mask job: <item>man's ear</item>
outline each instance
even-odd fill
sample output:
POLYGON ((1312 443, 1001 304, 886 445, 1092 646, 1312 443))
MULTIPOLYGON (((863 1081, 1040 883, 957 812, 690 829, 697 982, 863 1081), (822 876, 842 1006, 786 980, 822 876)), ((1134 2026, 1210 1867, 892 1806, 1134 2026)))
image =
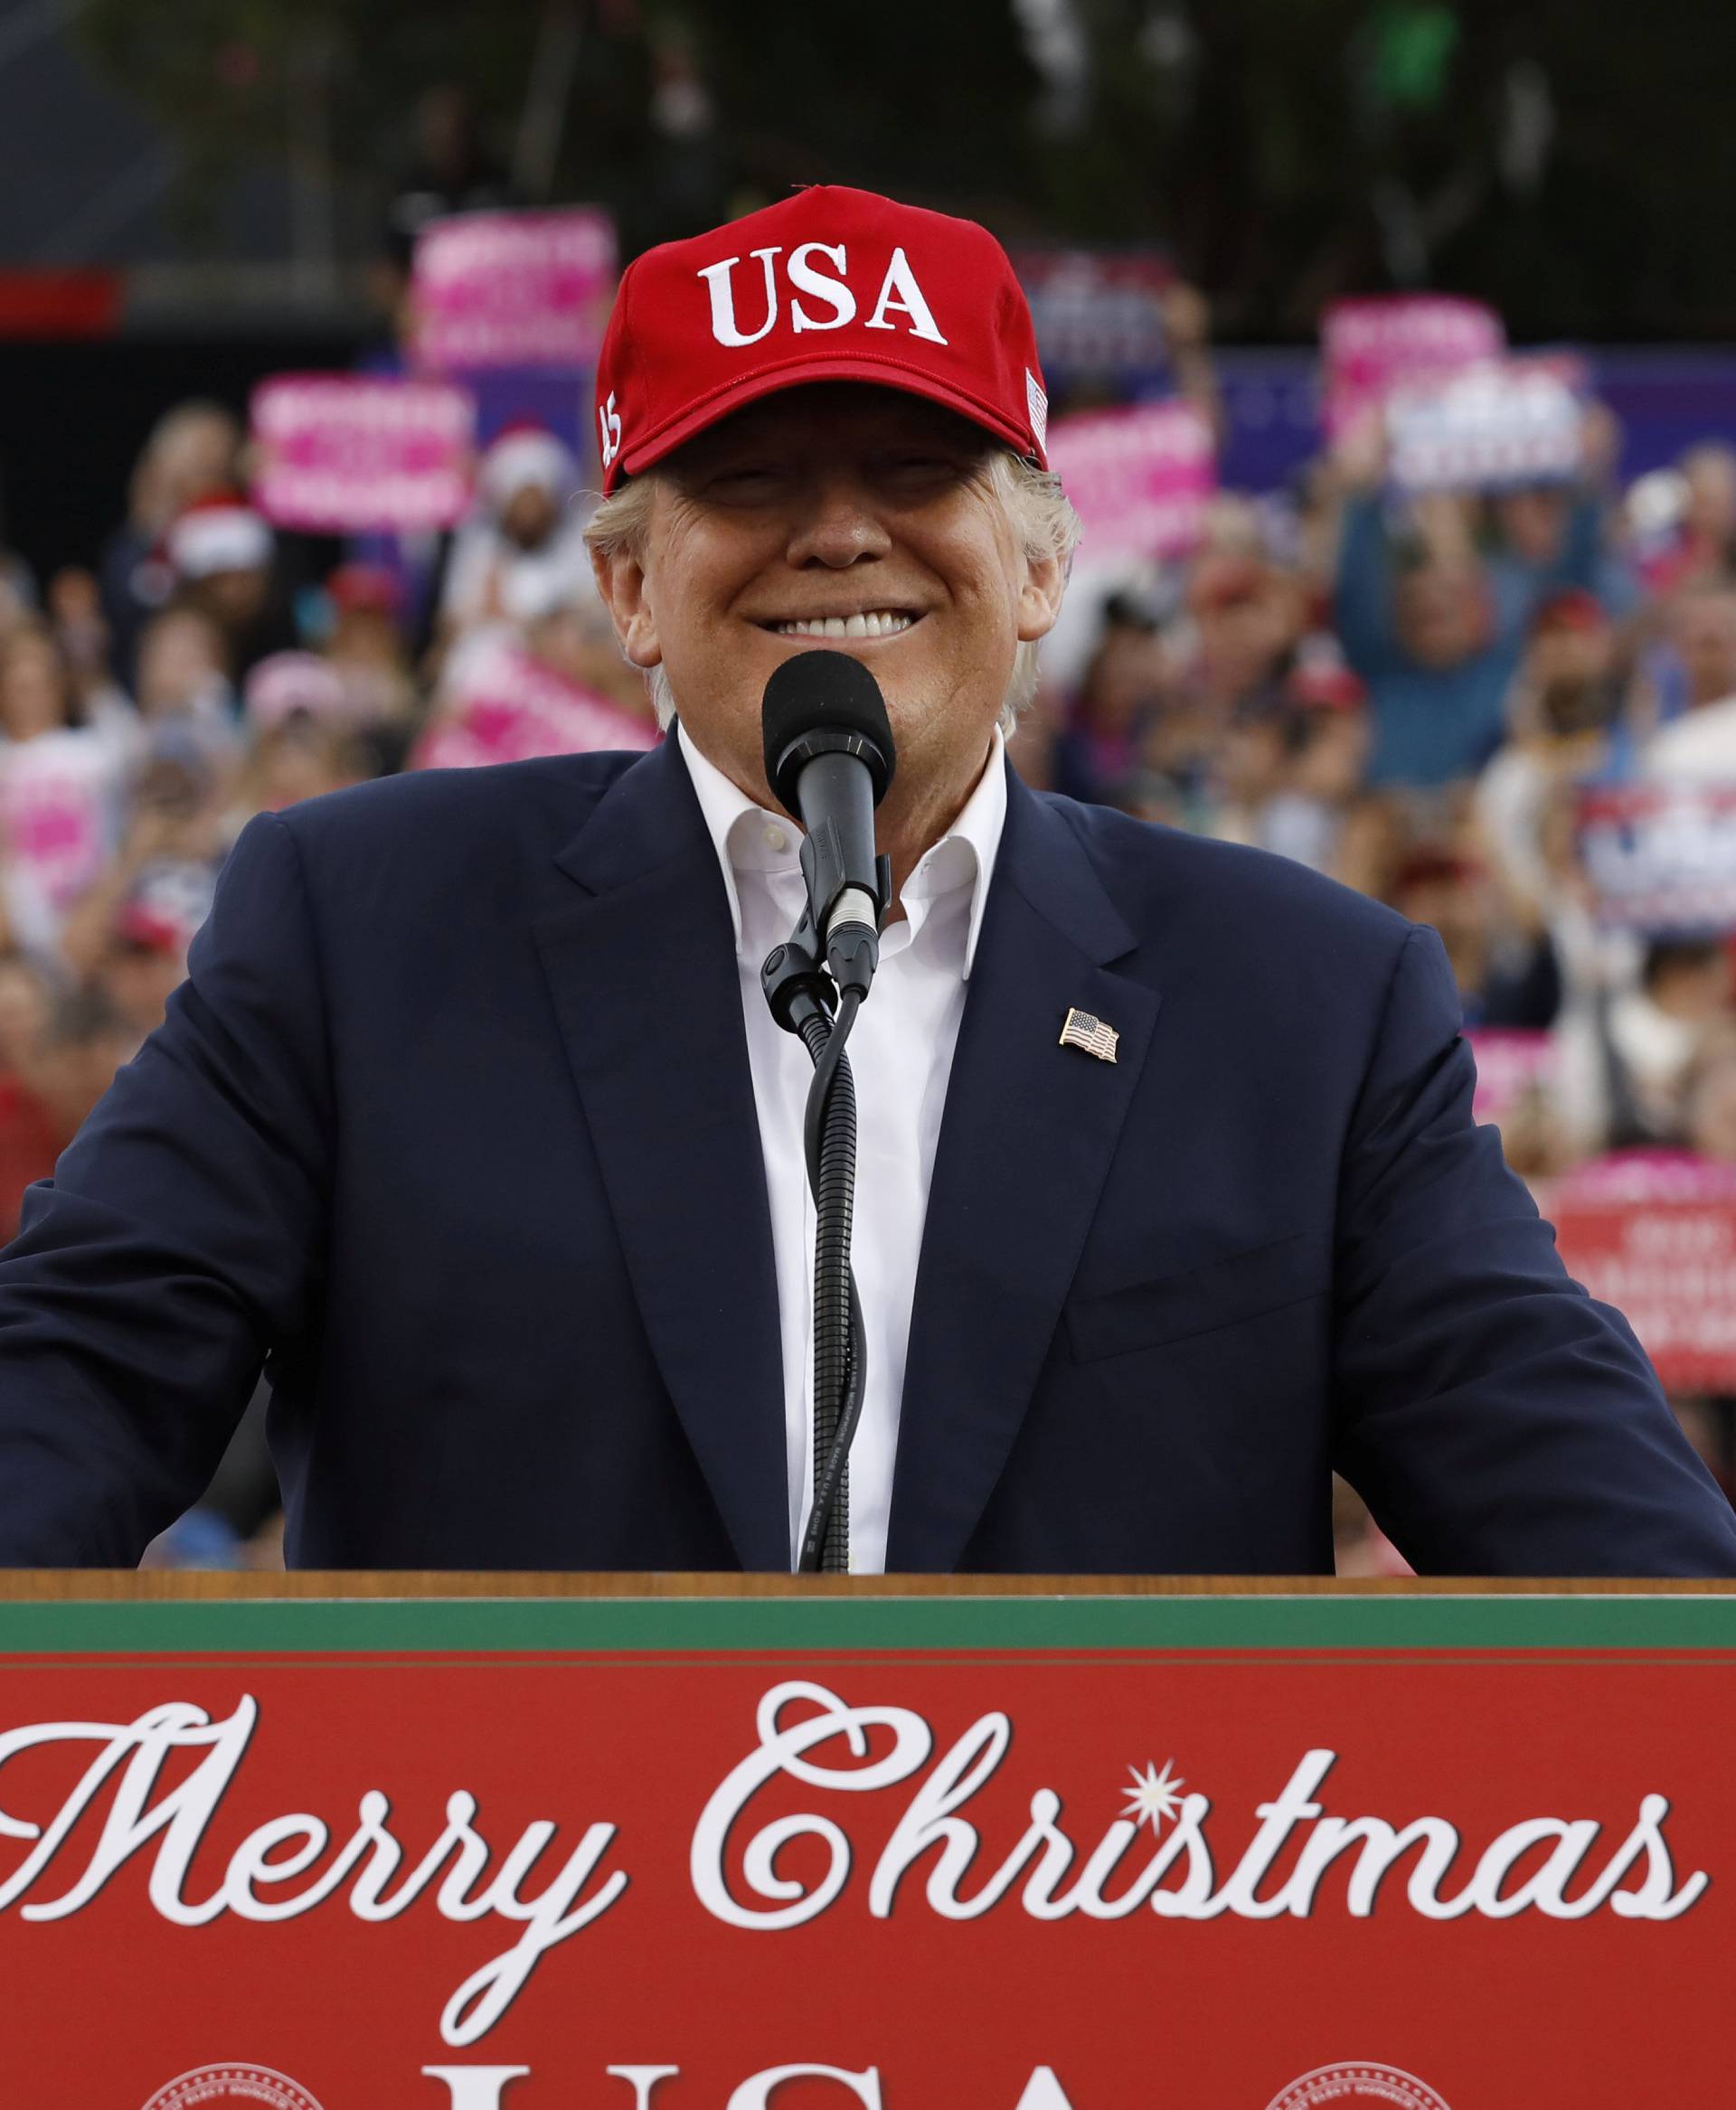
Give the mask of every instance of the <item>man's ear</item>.
POLYGON ((645 671, 660 664, 662 654, 655 619, 646 594, 645 570, 639 558, 621 551, 607 555, 594 549, 590 554, 599 593, 609 608, 620 648, 630 664, 645 671))
POLYGON ((1025 579, 1019 597, 1017 635, 1020 643, 1036 642, 1050 631, 1058 618, 1066 585, 1065 569, 1060 557, 1026 560, 1025 579))

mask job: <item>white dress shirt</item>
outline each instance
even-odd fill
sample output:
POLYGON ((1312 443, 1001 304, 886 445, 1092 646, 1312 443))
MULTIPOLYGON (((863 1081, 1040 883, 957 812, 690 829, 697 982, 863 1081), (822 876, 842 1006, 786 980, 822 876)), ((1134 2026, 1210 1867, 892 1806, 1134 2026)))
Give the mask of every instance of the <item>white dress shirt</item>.
MULTIPOLYGON (((868 1380, 849 1462, 851 1570, 883 1572, 898 1429, 915 1280, 938 1137, 971 966, 1004 824, 1007 800, 998 730, 983 776, 949 833, 920 858, 902 890, 903 919, 886 928, 874 983, 848 1042, 859 1116, 853 1258, 866 1335, 868 1380)), ((769 1195, 780 1321, 792 1562, 811 1510, 813 1470, 813 1275, 816 1221, 803 1154, 804 1113, 813 1070, 805 1045, 773 1022, 759 984, 762 959, 794 929, 805 904, 797 827, 756 805, 676 729, 677 739, 718 856, 733 920, 742 1009, 769 1195)))

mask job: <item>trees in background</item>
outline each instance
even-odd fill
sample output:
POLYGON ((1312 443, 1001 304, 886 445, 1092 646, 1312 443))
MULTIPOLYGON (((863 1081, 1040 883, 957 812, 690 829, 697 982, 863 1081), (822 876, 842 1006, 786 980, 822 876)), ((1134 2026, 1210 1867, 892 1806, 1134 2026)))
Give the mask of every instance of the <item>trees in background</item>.
POLYGON ((1007 238, 1168 241, 1186 275, 1212 290, 1224 333, 1256 339, 1309 334, 1322 301, 1344 292, 1431 283, 1491 299, 1522 336, 1736 337, 1719 163, 1736 54, 1736 12, 1694 0, 1656 0, 1639 14, 1551 0, 876 0, 872 7, 825 10, 787 0, 552 0, 479 8, 473 0, 178 0, 171 20, 130 0, 88 0, 78 33, 110 77, 141 99, 179 143, 189 240, 217 240, 234 173, 262 159, 288 161, 341 255, 364 251, 384 196, 416 158, 413 115, 424 90, 458 83, 473 102, 490 148, 526 196, 594 197, 615 208, 629 250, 759 203, 805 179, 857 182, 985 218, 1007 238))

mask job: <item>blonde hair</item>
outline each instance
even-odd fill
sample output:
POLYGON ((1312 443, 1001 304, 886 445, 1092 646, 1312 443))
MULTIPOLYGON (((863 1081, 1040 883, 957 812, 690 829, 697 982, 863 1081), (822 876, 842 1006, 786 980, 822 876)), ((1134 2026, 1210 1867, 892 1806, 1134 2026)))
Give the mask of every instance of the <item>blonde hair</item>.
MULTIPOLYGON (((1062 488, 1059 476, 1006 448, 995 448, 986 459, 989 483, 1016 530, 1024 557, 1033 562, 1060 561, 1064 577, 1070 572, 1080 533, 1080 521, 1062 488)), ((608 560, 618 556, 640 557, 646 546, 658 473, 655 470, 627 481, 611 495, 599 500, 583 532, 591 552, 608 560)), ((1039 674, 1036 643, 1019 644, 998 720, 1005 733, 1011 735, 1019 716, 1035 693, 1039 674)), ((660 664, 649 672, 648 685, 659 724, 666 727, 675 715, 675 702, 665 668, 660 664)))

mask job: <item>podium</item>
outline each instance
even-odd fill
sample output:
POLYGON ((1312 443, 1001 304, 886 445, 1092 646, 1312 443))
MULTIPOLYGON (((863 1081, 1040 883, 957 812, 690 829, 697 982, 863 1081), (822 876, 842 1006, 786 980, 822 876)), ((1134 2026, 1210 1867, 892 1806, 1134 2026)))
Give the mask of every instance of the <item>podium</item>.
POLYGON ((0 2103, 90 2110, 1146 2110, 1544 2109, 1736 2101, 1727 1985, 1736 1945, 1736 1585, 1058 1578, 51 1573, 0 1576, 0 2103))

